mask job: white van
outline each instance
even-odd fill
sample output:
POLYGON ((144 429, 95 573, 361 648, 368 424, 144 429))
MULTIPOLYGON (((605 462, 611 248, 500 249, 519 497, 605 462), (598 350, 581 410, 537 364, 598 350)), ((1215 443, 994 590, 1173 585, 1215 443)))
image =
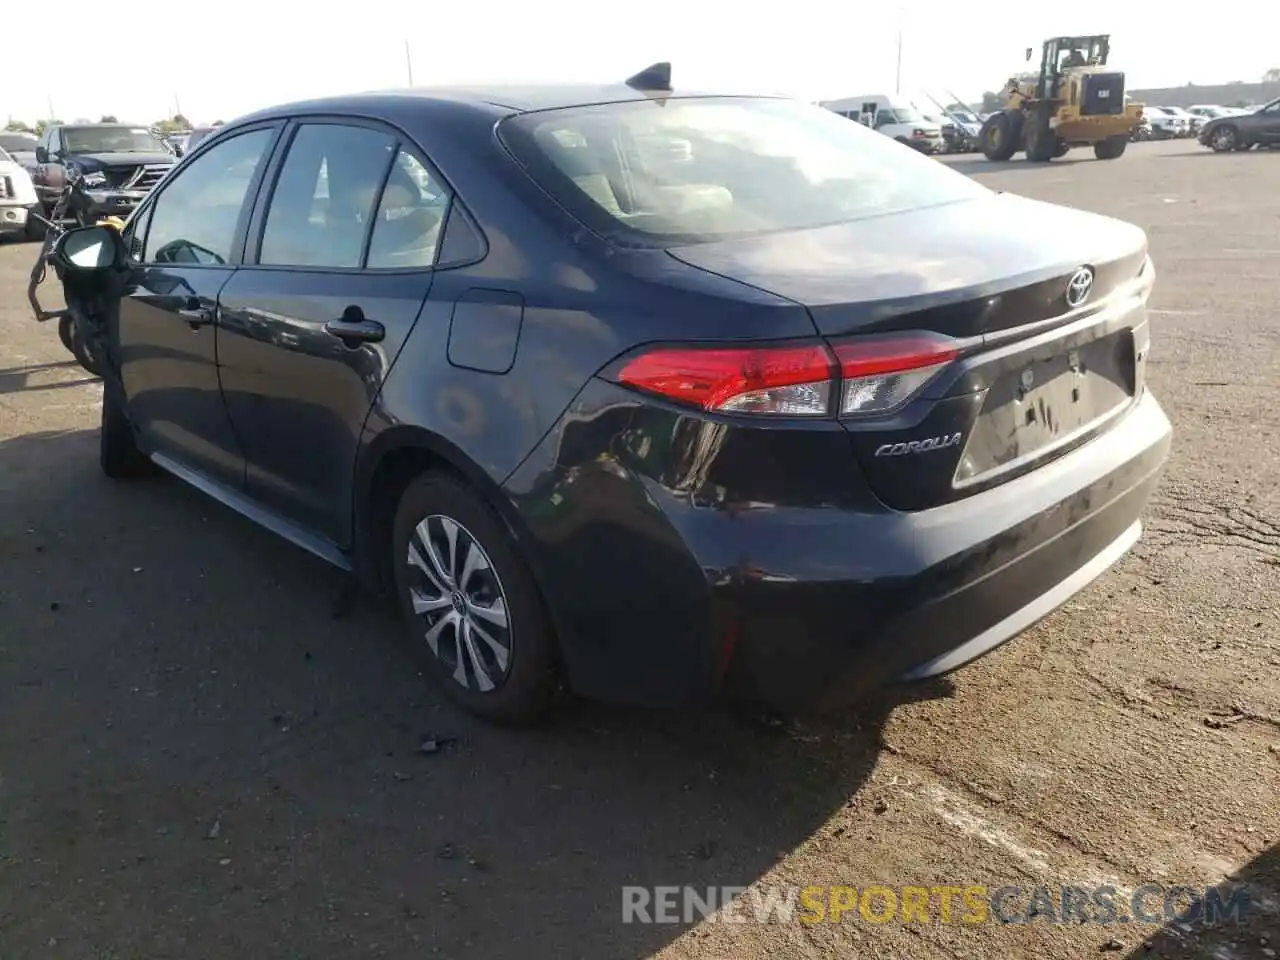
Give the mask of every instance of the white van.
POLYGON ((876 130, 924 153, 935 153, 941 150, 944 144, 941 124, 930 120, 905 97, 891 94, 872 94, 820 102, 821 106, 849 119, 866 124, 876 130))

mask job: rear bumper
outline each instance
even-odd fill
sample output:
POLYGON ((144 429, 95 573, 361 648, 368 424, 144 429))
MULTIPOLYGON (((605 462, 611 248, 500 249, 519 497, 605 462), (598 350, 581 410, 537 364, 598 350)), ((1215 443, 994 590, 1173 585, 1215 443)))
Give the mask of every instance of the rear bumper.
POLYGON ((746 596, 737 611, 742 623, 741 638, 725 679, 725 689, 790 707, 845 700, 884 684, 945 674, 989 652, 1034 625, 1111 567, 1139 539, 1141 514, 1167 459, 1171 438, 1170 424, 1155 398, 1148 392, 1113 430, 1038 471, 981 494, 939 508, 885 518, 882 536, 868 541, 865 528, 854 541, 884 566, 873 584, 852 576, 820 586, 798 586, 795 598, 746 596), (779 616, 781 604, 815 613, 784 628, 779 616))
POLYGON ((936 138, 908 138, 906 141, 907 144, 918 151, 927 154, 931 154, 939 152, 945 147, 946 141, 940 136, 936 138))
POLYGON ((718 696, 753 699, 795 709, 847 698, 901 679, 947 672, 1002 644, 1052 611, 1122 556, 1140 531, 1140 516, 1168 456, 1172 428, 1155 398, 1147 391, 1109 431, 1028 475, 944 506, 913 512, 889 510, 866 491, 856 470, 825 457, 825 475, 816 479, 797 466, 832 448, 821 424, 811 433, 777 432, 770 458, 736 461, 734 430, 654 408, 619 387, 596 381, 585 390, 574 409, 506 483, 517 527, 558 634, 569 684, 586 697, 671 706, 718 696), (667 450, 671 437, 690 439, 667 450))

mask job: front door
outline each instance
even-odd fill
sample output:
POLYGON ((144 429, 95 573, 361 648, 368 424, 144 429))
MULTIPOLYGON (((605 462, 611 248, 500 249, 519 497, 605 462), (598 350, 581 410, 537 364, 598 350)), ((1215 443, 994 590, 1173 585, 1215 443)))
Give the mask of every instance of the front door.
POLYGON ((219 292, 233 275, 242 245, 249 204, 266 157, 278 133, 275 127, 263 127, 231 137, 174 174, 130 223, 125 239, 138 263, 134 282, 121 301, 119 331, 122 377, 132 419, 144 449, 170 459, 210 479, 239 489, 243 484, 244 458, 222 399, 216 362, 216 327, 219 292))
POLYGON ((1269 104, 1260 110, 1256 121, 1259 125, 1257 139, 1260 144, 1269 145, 1280 144, 1280 99, 1269 104))
POLYGON ((264 504, 342 547, 350 545, 355 458, 363 425, 386 375, 415 323, 429 289, 438 239, 450 198, 426 163, 391 131, 354 121, 305 123, 297 127, 267 203, 254 216, 253 236, 262 224, 256 259, 252 239, 244 263, 222 290, 218 366, 231 421, 245 448, 247 493, 264 504))

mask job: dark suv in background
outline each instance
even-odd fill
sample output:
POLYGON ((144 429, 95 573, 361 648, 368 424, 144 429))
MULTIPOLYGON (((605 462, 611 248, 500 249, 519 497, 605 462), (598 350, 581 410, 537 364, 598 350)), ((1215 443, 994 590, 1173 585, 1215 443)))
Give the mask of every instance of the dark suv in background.
POLYGON ((47 217, 70 181, 73 186, 66 214, 80 224, 90 224, 105 216, 128 216, 177 161, 175 154, 147 127, 116 124, 92 124, 88 125, 55 125, 46 129, 36 149, 37 164, 32 176, 42 211, 47 217))

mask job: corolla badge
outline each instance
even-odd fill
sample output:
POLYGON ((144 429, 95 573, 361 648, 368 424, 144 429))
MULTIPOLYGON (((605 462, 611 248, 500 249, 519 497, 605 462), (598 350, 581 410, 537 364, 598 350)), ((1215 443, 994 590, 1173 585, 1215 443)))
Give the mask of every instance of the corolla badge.
POLYGON ((1068 306, 1073 308, 1078 307, 1087 300, 1091 292, 1094 281, 1094 272, 1089 266, 1082 266, 1073 274, 1068 282, 1066 292, 1066 299, 1068 306))
POLYGON ((952 434, 933 437, 922 440, 883 444, 875 450, 874 456, 878 457, 889 456, 900 456, 925 453, 950 447, 960 443, 963 434, 957 432, 952 434))

